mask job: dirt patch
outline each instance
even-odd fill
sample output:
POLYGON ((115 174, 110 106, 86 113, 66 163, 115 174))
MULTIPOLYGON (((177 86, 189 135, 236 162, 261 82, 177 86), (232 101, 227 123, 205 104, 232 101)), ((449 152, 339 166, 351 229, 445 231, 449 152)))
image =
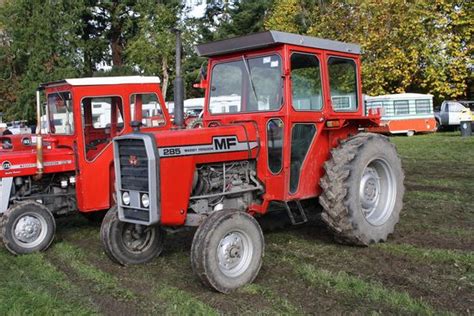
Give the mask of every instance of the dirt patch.
POLYGON ((431 248, 440 249, 450 249, 466 251, 474 251, 474 242, 473 238, 467 237, 451 237, 439 234, 433 234, 428 231, 424 230, 418 230, 414 228, 406 228, 402 230, 395 231, 392 237, 398 243, 402 243, 409 244, 429 249, 431 248))

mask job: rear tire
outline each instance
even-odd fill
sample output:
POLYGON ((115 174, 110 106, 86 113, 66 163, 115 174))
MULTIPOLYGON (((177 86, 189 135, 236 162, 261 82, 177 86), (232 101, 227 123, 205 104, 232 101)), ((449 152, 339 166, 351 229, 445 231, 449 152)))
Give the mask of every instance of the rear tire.
POLYGON ((399 220, 399 215, 403 205, 404 186, 403 182, 404 176, 400 161, 394 145, 385 136, 369 133, 362 133, 344 141, 339 147, 331 150, 331 158, 323 165, 327 173, 321 178, 320 185, 323 191, 320 197, 320 203, 323 208, 322 219, 334 233, 337 240, 343 243, 366 246, 372 243, 383 241, 392 233, 399 220))
POLYGON ((101 230, 101 238, 105 253, 113 261, 122 265, 126 265, 141 264, 149 262, 161 254, 163 248, 165 233, 163 229, 158 225, 152 226, 146 226, 128 223, 120 221, 118 217, 118 213, 116 205, 107 212, 102 223, 101 230), (141 228, 141 231, 136 229, 141 228))
POLYGON ((34 201, 25 201, 17 204, 8 209, 2 216, 0 220, 0 230, 4 245, 13 254, 18 255, 32 253, 46 250, 51 244, 54 238, 56 226, 54 217, 47 207, 34 201))
POLYGON ((264 253, 264 241, 263 234, 257 221, 247 213, 233 210, 225 210, 212 213, 198 229, 195 234, 192 245, 191 254, 191 261, 193 270, 203 283, 221 293, 229 293, 240 287, 253 282, 261 267, 264 253))

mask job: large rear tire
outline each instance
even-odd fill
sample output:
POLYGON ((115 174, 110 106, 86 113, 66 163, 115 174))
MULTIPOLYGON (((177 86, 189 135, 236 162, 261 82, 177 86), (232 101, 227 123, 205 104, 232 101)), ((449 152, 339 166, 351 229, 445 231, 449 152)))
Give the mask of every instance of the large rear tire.
POLYGON ((8 209, 2 216, 0 220, 0 230, 4 245, 13 254, 18 255, 32 253, 46 250, 51 244, 54 238, 56 226, 54 217, 47 207, 34 201, 25 201, 17 204, 8 209))
POLYGON ((116 205, 107 212, 102 223, 101 230, 101 238, 105 253, 113 261, 122 265, 142 264, 149 262, 161 254, 163 248, 165 233, 163 229, 158 225, 146 227, 146 226, 123 222, 119 220, 116 205))
POLYGON ((334 233, 337 240, 344 243, 364 246, 385 240, 392 233, 399 220, 399 215, 403 205, 404 187, 403 183, 404 177, 402 166, 394 145, 385 136, 369 133, 362 133, 344 141, 341 145, 331 151, 331 157, 324 165, 326 173, 321 179, 320 184, 323 191, 319 200, 323 208, 322 219, 334 233))
POLYGON ((253 282, 261 267, 264 253, 264 241, 263 234, 257 221, 247 213, 233 210, 225 210, 212 213, 198 229, 195 234, 192 245, 191 254, 191 261, 193 270, 203 283, 221 293, 229 293, 240 287, 253 282))

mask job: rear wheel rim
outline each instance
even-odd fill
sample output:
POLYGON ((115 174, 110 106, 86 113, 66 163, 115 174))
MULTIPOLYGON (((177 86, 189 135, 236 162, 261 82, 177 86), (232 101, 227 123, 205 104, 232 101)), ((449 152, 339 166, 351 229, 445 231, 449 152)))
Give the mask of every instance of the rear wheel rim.
POLYGON ((36 247, 42 243, 45 239, 48 233, 48 227, 46 219, 42 216, 34 212, 27 212, 21 216, 16 219, 12 226, 11 232, 14 240, 17 244, 24 248, 28 248, 28 249, 36 247))
POLYGON ((245 273, 250 266, 254 250, 252 241, 249 235, 245 231, 233 231, 225 235, 220 241, 217 248, 218 268, 225 276, 233 278, 237 277, 245 273))
POLYGON ((142 228, 141 231, 137 229, 136 225, 132 224, 126 223, 122 235, 122 239, 123 245, 128 251, 132 253, 139 254, 144 252, 151 248, 155 238, 156 238, 156 233, 154 228, 150 227, 142 228))
POLYGON ((393 211, 397 193, 396 178, 393 169, 386 160, 378 158, 373 160, 365 167, 361 177, 359 193, 360 206, 363 214, 367 222, 375 226, 383 225, 390 217, 393 211))

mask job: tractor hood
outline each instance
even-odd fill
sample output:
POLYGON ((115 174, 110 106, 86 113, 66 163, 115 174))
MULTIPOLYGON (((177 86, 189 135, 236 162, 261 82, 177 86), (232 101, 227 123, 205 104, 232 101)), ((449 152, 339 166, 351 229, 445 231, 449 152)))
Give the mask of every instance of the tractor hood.
POLYGON ((158 148, 159 157, 163 158, 189 156, 195 156, 199 162, 209 162, 208 159, 215 160, 211 157, 205 158, 201 156, 217 154, 226 154, 230 156, 229 159, 237 160, 242 159, 254 159, 259 145, 256 127, 252 124, 239 124, 241 125, 222 126, 207 128, 173 130, 156 133, 155 137, 158 148))
MULTIPOLYGON (((37 173, 36 162, 36 135, 8 135, 6 136, 0 136, 0 178, 6 177, 34 175, 37 173)), ((55 141, 52 139, 44 141, 44 159, 45 173, 75 170, 73 149, 64 147, 58 148, 55 141)))

